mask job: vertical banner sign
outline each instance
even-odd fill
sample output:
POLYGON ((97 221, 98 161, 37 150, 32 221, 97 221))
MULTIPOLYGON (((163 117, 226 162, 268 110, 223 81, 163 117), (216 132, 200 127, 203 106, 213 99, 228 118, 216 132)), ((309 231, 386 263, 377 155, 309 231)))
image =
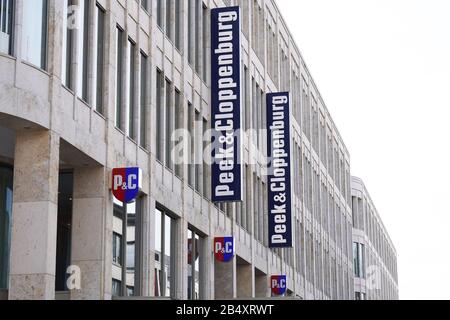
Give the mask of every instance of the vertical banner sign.
POLYGON ((277 276, 272 276, 271 279, 271 286, 272 294, 275 296, 281 296, 285 294, 287 287, 287 277, 284 275, 279 275, 277 276))
POLYGON ((211 113, 212 139, 212 202, 237 202, 242 201, 242 169, 241 158, 242 154, 241 123, 241 97, 240 86, 241 82, 240 31, 240 7, 227 7, 211 9, 211 113))
POLYGON ((124 203, 130 203, 138 196, 139 192, 142 187, 142 170, 139 168, 116 168, 112 170, 112 191, 115 198, 120 201, 124 203))
POLYGON ((292 229, 291 206, 291 175, 290 152, 290 102, 288 91, 281 93, 277 93, 267 94, 267 127, 268 147, 267 147, 269 159, 268 168, 268 202, 269 248, 287 248, 292 247, 292 229))
POLYGON ((214 240, 214 252, 216 259, 217 260, 223 262, 228 262, 232 260, 235 254, 234 247, 234 238, 232 237, 216 237, 214 240))

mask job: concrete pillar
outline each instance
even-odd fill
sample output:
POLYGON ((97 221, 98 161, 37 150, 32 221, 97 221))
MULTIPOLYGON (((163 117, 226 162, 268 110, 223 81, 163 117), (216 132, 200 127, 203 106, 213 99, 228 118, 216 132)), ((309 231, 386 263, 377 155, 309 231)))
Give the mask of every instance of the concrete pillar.
POLYGON ((17 133, 16 138, 14 169, 13 208, 11 252, 10 282, 9 299, 55 299, 55 293, 57 214, 58 184, 59 170, 59 136, 50 131, 25 131, 17 133))
POLYGON ((258 298, 265 298, 270 297, 269 284, 268 276, 263 274, 256 274, 255 277, 255 297, 258 298))
POLYGON ((237 272, 237 298, 253 298, 253 269, 252 265, 248 264, 239 264, 236 266, 237 272))
POLYGON ((214 263, 214 272, 215 298, 216 300, 231 299, 235 297, 234 290, 235 292, 234 286, 234 282, 233 271, 235 262, 231 261, 226 263, 215 260, 214 263))
POLYGON ((71 251, 72 265, 80 268, 81 274, 81 289, 74 288, 71 292, 71 299, 84 300, 97 300, 105 298, 105 291, 110 292, 111 288, 105 288, 105 269, 111 269, 110 252, 105 250, 105 244, 112 241, 106 238, 105 226, 106 206, 107 200, 105 196, 107 180, 106 169, 101 167, 95 168, 75 168, 74 173, 73 206, 72 229, 72 249, 71 251), (107 255, 110 259, 106 259, 107 255))

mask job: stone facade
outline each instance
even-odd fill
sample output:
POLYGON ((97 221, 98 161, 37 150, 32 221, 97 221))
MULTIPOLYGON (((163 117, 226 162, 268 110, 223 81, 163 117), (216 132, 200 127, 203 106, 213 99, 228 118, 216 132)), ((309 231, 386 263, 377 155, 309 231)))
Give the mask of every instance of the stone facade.
POLYGON ((47 0, 46 68, 42 69, 24 59, 22 38, 25 0, 15 0, 12 54, 0 53, 0 132, 1 136, 0 162, 14 166, 14 193, 9 291, 9 299, 53 299, 61 293, 55 293, 55 263, 57 252, 58 171, 65 170, 73 173, 73 184, 70 263, 81 268, 81 288, 59 296, 74 299, 109 299, 113 297, 114 277, 118 277, 113 255, 113 235, 117 229, 110 179, 112 167, 139 166, 143 172, 143 186, 141 194, 139 240, 139 277, 134 284, 139 296, 153 297, 157 294, 158 262, 155 210, 162 207, 172 218, 173 249, 170 270, 171 298, 188 299, 188 228, 201 235, 200 256, 199 299, 270 297, 269 279, 271 275, 287 274, 288 295, 303 299, 353 299, 352 224, 350 175, 350 156, 282 17, 274 0, 253 0, 227 1, 215 0, 173 1, 101 0, 89 1, 89 13, 83 22, 87 31, 85 37, 79 37, 80 28, 71 33, 71 45, 66 47, 67 38, 65 19, 67 1, 47 0), (201 132, 209 126, 210 112, 209 69, 209 8, 233 4, 240 5, 242 14, 242 52, 244 93, 243 114, 246 131, 244 142, 245 182, 245 200, 243 204, 215 205, 209 201, 209 166, 172 165, 165 150, 170 138, 165 132, 177 126, 195 131, 195 150, 202 148, 201 132), (264 171, 265 135, 252 130, 264 127, 264 93, 289 89, 293 100, 292 122, 293 213, 294 249, 272 250, 267 248, 266 177, 264 171), (229 264, 214 262, 213 237, 235 236, 237 257, 229 264), (104 51, 99 69, 93 59, 99 48, 98 9, 103 13, 104 29, 101 41, 104 51), (101 89, 97 85, 100 71, 102 75, 101 89), (73 59, 67 65, 67 49, 73 59), (124 85, 116 84, 122 76, 124 85))

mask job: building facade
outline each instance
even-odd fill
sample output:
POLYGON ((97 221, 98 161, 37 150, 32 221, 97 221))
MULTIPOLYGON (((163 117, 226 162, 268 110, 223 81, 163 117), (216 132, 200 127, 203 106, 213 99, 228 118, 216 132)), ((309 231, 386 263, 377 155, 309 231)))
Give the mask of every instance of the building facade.
POLYGON ((0 0, 0 286, 1 297, 12 299, 108 299, 124 297, 161 297, 183 299, 255 298, 270 297, 269 277, 282 274, 287 276, 287 295, 301 299, 354 299, 350 156, 274 0, 195 0, 191 1, 173 0, 0 0), (239 5, 242 13, 241 47, 242 67, 242 113, 244 129, 244 199, 243 203, 215 204, 210 201, 211 170, 203 155, 208 143, 202 136, 210 127, 210 8, 239 5), (267 182, 264 163, 266 148, 264 95, 276 91, 290 91, 292 99, 292 145, 294 248, 270 250, 267 245, 267 182), (124 204, 113 198, 111 191, 111 169, 122 167, 140 167, 143 173, 142 189, 135 203, 124 204), (214 260, 213 238, 234 235, 236 255, 230 264, 214 260), (180 142, 187 147, 182 155, 172 152, 180 142), (180 128, 190 133, 187 139, 173 135, 180 128))
POLYGON ((363 182, 360 178, 352 177, 352 201, 353 233, 353 253, 355 277, 354 281, 355 289, 355 300, 399 300, 398 285, 397 254, 396 250, 382 221, 363 182))

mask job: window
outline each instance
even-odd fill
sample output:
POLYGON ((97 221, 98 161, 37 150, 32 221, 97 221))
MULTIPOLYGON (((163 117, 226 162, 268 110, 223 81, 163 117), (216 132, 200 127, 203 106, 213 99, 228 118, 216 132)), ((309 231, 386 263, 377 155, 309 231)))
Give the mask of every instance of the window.
POLYGON ((117 27, 116 34, 116 41, 117 49, 116 53, 117 57, 116 66, 116 97, 115 120, 115 124, 117 128, 123 130, 123 84, 124 86, 123 79, 124 81, 123 74, 124 69, 123 66, 123 56, 124 34, 123 30, 117 27))
POLYGON ((203 119, 203 127, 202 125, 203 130, 202 139, 203 143, 203 147, 201 151, 203 167, 202 171, 203 179, 203 195, 206 199, 210 199, 209 177, 208 172, 209 174, 209 166, 206 160, 211 156, 207 155, 203 155, 206 149, 207 151, 208 141, 206 138, 206 134, 208 130, 208 120, 204 118, 203 119))
POLYGON ((182 35, 181 35, 183 31, 181 27, 182 25, 182 1, 180 0, 175 0, 175 46, 180 52, 182 49, 182 43, 181 38, 182 40, 182 35))
POLYGON ((163 124, 163 107, 164 85, 164 77, 161 71, 157 68, 156 87, 156 157, 160 162, 164 162, 163 155, 163 124))
POLYGON ((201 286, 202 270, 203 254, 202 256, 203 248, 203 240, 199 234, 189 228, 188 233, 188 255, 187 259, 188 275, 188 300, 196 300, 201 299, 201 286))
POLYGON ((113 262, 119 266, 122 266, 122 236, 119 234, 115 232, 113 234, 113 259, 112 257, 113 262))
POLYGON ((157 22, 158 27, 162 29, 163 27, 163 0, 157 0, 156 6, 157 6, 156 10, 157 22))
POLYGON ((165 33, 168 39, 172 41, 173 41, 172 28, 172 23, 171 19, 172 11, 172 0, 166 0, 166 5, 165 9, 166 14, 165 29, 165 33))
POLYGON ((195 7, 194 1, 188 1, 188 63, 192 65, 193 65, 194 61, 193 57, 195 53, 194 52, 195 45, 194 44, 195 39, 194 28, 194 5, 195 7))
POLYGON ((194 162, 195 146, 195 142, 194 121, 195 123, 194 115, 195 111, 193 105, 190 103, 188 103, 188 123, 187 128, 188 126, 189 137, 190 141, 188 143, 189 147, 188 154, 188 183, 192 188, 194 185, 194 162))
POLYGON ((147 148, 147 129, 148 103, 149 99, 148 94, 148 81, 147 77, 148 69, 148 58, 145 53, 141 52, 141 68, 140 91, 140 146, 145 149, 147 148))
POLYGON ((195 27, 195 70, 200 76, 201 72, 201 56, 200 58, 202 42, 201 44, 201 16, 202 0, 194 0, 195 2, 195 21, 194 19, 195 27))
MULTIPOLYGON (((182 100, 180 91, 177 89, 175 89, 175 129, 177 132, 176 140, 177 146, 183 143, 182 138, 183 137, 179 136, 179 130, 183 129, 183 125, 182 100)), ((177 152, 173 152, 175 158, 174 161, 176 162, 175 169, 175 174, 180 178, 182 178, 183 170, 183 162, 181 158, 184 155, 181 155, 177 152)))
POLYGON ((136 45, 130 38, 128 41, 128 62, 129 60, 128 69, 128 95, 129 99, 128 112, 128 135, 131 139, 136 140, 136 101, 135 97, 136 91, 136 69, 135 71, 136 63, 136 45))
POLYGON ((160 297, 173 297, 175 293, 174 286, 175 285, 174 276, 175 272, 173 272, 175 260, 174 251, 174 241, 175 235, 174 230, 175 224, 175 220, 170 217, 164 210, 156 209, 155 212, 155 285, 155 296, 160 297))
POLYGON ((8 166, 0 165, 0 289, 7 289, 8 287, 9 265, 11 233, 12 213, 13 189, 13 168, 8 166))
POLYGON ((141 287, 140 283, 141 277, 141 268, 142 256, 141 252, 143 200, 139 198, 132 203, 124 204, 114 198, 113 235, 113 251, 112 255, 113 259, 112 273, 113 279, 113 284, 112 293, 118 296, 132 296, 139 295, 141 291, 141 287), (121 288, 114 288, 115 285, 121 288))
POLYGON ((366 300, 366 294, 361 292, 355 292, 355 300, 366 300))
POLYGON ((358 257, 359 262, 359 266, 361 278, 365 278, 366 277, 365 272, 365 251, 364 246, 363 244, 359 244, 359 259, 358 257))
POLYGON ((93 103, 95 108, 98 113, 103 114, 103 104, 104 82, 104 75, 103 73, 104 67, 105 45, 104 47, 105 35, 105 11, 98 3, 95 8, 94 23, 96 27, 95 32, 94 52, 93 56, 94 60, 93 65, 94 80, 92 84, 93 86, 94 98, 93 103))
POLYGON ((195 131, 195 185, 195 189, 198 193, 202 194, 202 185, 201 172, 203 155, 202 150, 202 129, 201 131, 202 120, 200 112, 196 110, 195 113, 195 125, 194 123, 195 131))
POLYGON ((147 11, 149 11, 149 6, 148 4, 149 0, 141 0, 141 6, 147 11))
POLYGON ((172 87, 172 83, 166 78, 166 87, 165 91, 166 95, 165 108, 166 113, 165 114, 165 140, 164 138, 165 146, 165 153, 164 157, 165 161, 165 165, 168 169, 173 170, 173 163, 171 155, 172 145, 172 139, 171 139, 173 127, 173 114, 172 87))
POLYGON ((46 69, 47 65, 47 0, 35 0, 29 2, 23 6, 23 15, 22 38, 22 58, 26 61, 35 65, 42 69, 46 69))
POLYGON ((13 30, 13 20, 14 4, 13 0, 0 0, 0 52, 12 55, 13 30))
POLYGON ((364 268, 365 264, 364 258, 365 260, 364 253, 364 245, 356 242, 354 242, 353 245, 353 266, 356 279, 357 278, 365 278, 365 272, 364 268))
POLYGON ((244 118, 245 118, 243 122, 244 122, 245 128, 246 131, 250 129, 251 123, 250 125, 251 119, 251 112, 249 102, 250 101, 248 95, 250 93, 248 88, 249 84, 248 85, 249 78, 249 74, 248 67, 244 65, 243 72, 243 83, 242 87, 243 93, 242 91, 242 96, 244 100, 244 104, 243 108, 244 110, 242 113, 244 118))
POLYGON ((78 8, 76 11, 76 28, 77 41, 76 39, 77 46, 76 65, 77 81, 76 92, 78 96, 85 101, 88 102, 88 92, 87 88, 88 78, 88 52, 89 48, 88 44, 89 26, 89 3, 83 0, 77 2, 78 8))
POLYGON ((122 285, 121 281, 114 279, 112 281, 112 295, 115 296, 121 296, 122 294, 122 285))
POLYGON ((63 84, 70 89, 73 90, 72 75, 72 68, 73 60, 72 62, 73 36, 73 31, 75 27, 74 23, 76 21, 75 17, 76 11, 74 10, 73 1, 75 0, 64 0, 63 11, 63 37, 62 60, 62 72, 61 79, 63 84))

